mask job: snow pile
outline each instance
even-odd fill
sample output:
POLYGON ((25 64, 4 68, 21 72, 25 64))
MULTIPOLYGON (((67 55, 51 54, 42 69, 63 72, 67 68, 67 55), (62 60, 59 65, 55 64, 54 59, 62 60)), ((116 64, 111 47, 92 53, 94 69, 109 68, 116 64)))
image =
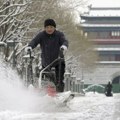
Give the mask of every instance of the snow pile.
POLYGON ((114 111, 114 104, 115 102, 113 97, 107 97, 103 94, 95 93, 91 92, 87 92, 89 93, 86 93, 85 97, 77 98, 73 100, 75 101, 72 101, 72 106, 70 107, 74 110, 78 109, 76 110, 79 111, 81 113, 82 119, 79 120, 89 120, 87 119, 92 120, 112 120, 112 118, 114 111))
POLYGON ((18 76, 16 72, 8 66, 1 60, 0 63, 0 111, 4 111, 8 110, 13 111, 32 112, 35 112, 40 111, 38 112, 45 111, 50 111, 52 107, 53 108, 55 107, 51 106, 51 108, 49 104, 53 104, 50 102, 54 102, 51 99, 46 96, 44 96, 44 97, 36 92, 30 91, 24 87, 21 81, 22 81, 18 76))

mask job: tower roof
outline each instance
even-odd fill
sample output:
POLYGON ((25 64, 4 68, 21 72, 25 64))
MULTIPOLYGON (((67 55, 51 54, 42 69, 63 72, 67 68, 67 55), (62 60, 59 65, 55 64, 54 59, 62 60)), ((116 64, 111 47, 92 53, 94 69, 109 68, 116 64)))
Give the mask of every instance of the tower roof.
POLYGON ((81 16, 92 17, 120 17, 120 7, 95 7, 89 6, 88 8, 88 12, 83 12, 85 13, 81 14, 81 16))

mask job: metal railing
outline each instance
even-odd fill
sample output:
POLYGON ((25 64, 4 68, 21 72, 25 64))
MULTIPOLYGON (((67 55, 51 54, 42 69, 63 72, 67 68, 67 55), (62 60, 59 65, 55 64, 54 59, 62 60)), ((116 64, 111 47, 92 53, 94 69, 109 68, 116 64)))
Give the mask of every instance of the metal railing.
POLYGON ((84 81, 79 79, 80 78, 76 78, 76 76, 71 74, 72 73, 65 73, 65 91, 70 91, 75 94, 78 95, 84 95, 85 94, 83 90, 84 88, 84 81))

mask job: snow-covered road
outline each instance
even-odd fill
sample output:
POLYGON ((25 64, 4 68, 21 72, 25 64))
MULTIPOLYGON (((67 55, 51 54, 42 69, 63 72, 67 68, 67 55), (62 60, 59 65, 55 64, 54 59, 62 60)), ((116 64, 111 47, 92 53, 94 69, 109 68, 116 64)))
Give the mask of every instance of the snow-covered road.
POLYGON ((106 97, 105 95, 96 93, 88 93, 87 92, 85 96, 75 97, 69 104, 68 102, 68 106, 63 106, 61 107, 56 105, 52 97, 46 96, 41 95, 34 91, 30 91, 24 88, 21 83, 20 79, 14 71, 8 66, 7 66, 1 62, 0 67, 0 120, 120 120, 120 94, 116 94, 115 93, 113 97, 106 97))
MULTIPOLYGON (((107 97, 103 95, 99 94, 87 93, 86 96, 82 97, 77 97, 72 100, 69 104, 68 107, 62 107, 56 106, 52 99, 47 96, 41 99, 40 100, 39 102, 37 101, 39 104, 34 108, 35 103, 31 104, 34 106, 30 107, 31 106, 27 107, 30 109, 22 109, 22 106, 21 109, 17 110, 19 108, 10 109, 6 107, 6 109, 0 111, 0 120, 120 120, 120 94, 114 94, 114 97, 107 97)), ((16 103, 15 100, 14 102, 16 103)))

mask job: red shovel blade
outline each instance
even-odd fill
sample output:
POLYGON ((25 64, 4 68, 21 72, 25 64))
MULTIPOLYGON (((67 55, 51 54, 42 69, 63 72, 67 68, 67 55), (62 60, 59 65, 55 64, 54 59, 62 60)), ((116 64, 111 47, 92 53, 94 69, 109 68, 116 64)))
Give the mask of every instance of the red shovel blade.
POLYGON ((48 85, 47 87, 47 91, 48 95, 54 97, 56 94, 56 88, 52 86, 48 85))

